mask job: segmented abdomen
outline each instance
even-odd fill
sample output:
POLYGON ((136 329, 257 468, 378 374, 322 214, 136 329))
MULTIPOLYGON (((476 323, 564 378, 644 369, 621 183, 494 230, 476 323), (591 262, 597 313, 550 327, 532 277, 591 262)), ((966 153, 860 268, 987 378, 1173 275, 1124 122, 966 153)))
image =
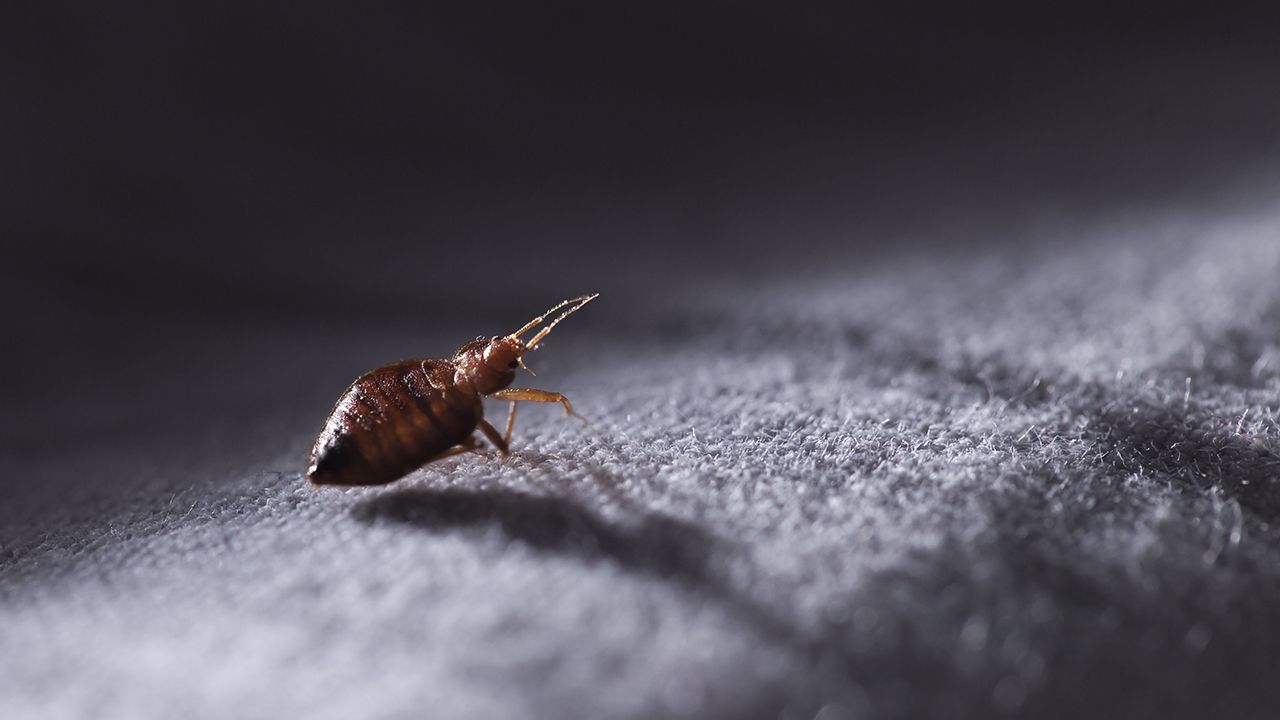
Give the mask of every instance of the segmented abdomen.
POLYGON ((452 384, 453 366, 447 359, 407 360, 378 368, 358 378, 338 400, 312 450, 308 479, 317 484, 374 485, 392 482, 437 457, 472 434, 483 412, 479 397, 460 392, 452 384))

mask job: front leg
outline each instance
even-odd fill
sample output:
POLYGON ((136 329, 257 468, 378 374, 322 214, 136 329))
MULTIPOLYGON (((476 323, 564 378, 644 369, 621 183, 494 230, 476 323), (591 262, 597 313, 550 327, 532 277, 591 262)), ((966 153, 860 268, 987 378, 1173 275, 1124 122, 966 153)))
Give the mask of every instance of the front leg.
POLYGON ((513 430, 517 401, 524 401, 545 403, 556 402, 561 403, 567 414, 585 422, 586 420, 575 412, 567 398, 558 392, 527 388, 507 388, 493 393, 487 396, 496 399, 513 401, 507 424, 505 440, 509 443, 513 430))
POLYGON ((493 393, 487 396, 500 400, 525 401, 544 403, 556 402, 561 403, 567 414, 586 421, 573 410, 571 405, 567 398, 558 392, 527 388, 507 388, 493 393))

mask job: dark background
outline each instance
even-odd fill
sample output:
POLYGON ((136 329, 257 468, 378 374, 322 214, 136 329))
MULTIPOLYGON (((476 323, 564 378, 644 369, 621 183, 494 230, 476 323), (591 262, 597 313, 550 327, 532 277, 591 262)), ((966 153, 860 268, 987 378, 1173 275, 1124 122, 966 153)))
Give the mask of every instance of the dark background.
POLYGON ((229 393, 200 389, 200 378, 226 374, 230 359, 256 383, 235 408, 244 412, 289 402, 288 383, 329 388, 362 367, 343 365, 317 379, 316 347, 350 348, 370 326, 464 338, 512 325, 559 298, 598 289, 625 307, 659 306, 679 294, 861 263, 875 253, 1070 242, 1075 228, 1152 207, 1199 208, 1251 202, 1274 195, 1280 122, 1278 26, 1271 11, 1068 4, 795 8, 763 3, 389 4, 85 4, 49 2, 11 8, 3 27, 0 229, 8 246, 4 268, 10 453, 31 459, 102 436, 104 422, 138 436, 180 423, 163 404, 177 392, 190 419, 225 408, 229 393), (272 355, 254 364, 246 355, 263 336, 272 355), (141 410, 150 391, 157 413, 141 410))
POLYGON ((31 2, 5 24, 3 216, 19 262, 21 294, 77 307, 166 309, 175 314, 289 312, 366 314, 408 301, 416 313, 434 306, 442 279, 465 274, 472 297, 494 296, 508 283, 567 291, 608 282, 599 269, 614 264, 655 285, 816 263, 920 236, 958 243, 986 241, 1013 225, 1069 219, 1081 209, 1232 196, 1270 166, 1280 123, 1273 83, 1280 63, 1273 12, 1084 4, 790 8, 770 3, 546 4, 319 3, 289 8, 255 3, 82 5, 31 2))

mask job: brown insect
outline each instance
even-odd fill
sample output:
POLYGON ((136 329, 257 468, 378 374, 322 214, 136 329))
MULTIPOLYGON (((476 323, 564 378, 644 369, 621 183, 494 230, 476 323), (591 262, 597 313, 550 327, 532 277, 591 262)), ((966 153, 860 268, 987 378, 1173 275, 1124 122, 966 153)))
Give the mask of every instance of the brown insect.
POLYGON ((453 357, 408 360, 380 367, 359 377, 338 399, 313 447, 306 476, 313 484, 350 486, 388 484, 431 461, 481 448, 474 434, 477 427, 502 454, 508 453, 518 401, 561 403, 567 414, 576 416, 568 400, 560 393, 535 389, 509 388, 517 368, 525 368, 522 355, 536 348, 557 324, 598 296, 594 294, 561 302, 508 336, 480 337, 462 346, 453 357), (503 435, 482 417, 484 397, 513 401, 503 435), (543 323, 552 313, 569 306, 525 343, 519 337, 543 323))

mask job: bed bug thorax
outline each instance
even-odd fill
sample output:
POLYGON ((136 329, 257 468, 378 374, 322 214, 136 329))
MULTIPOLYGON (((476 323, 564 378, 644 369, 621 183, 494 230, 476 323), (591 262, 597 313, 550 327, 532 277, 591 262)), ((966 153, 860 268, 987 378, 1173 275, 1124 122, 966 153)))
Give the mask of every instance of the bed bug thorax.
POLYGON ((502 454, 508 452, 518 402, 560 402, 569 415, 575 415, 568 400, 558 392, 526 388, 510 388, 518 368, 528 370, 523 360, 560 322, 598 296, 594 294, 561 302, 509 335, 478 338, 462 346, 453 357, 402 361, 375 369, 359 377, 338 400, 313 447, 307 477, 314 484, 373 485, 391 482, 430 461, 481 448, 473 433, 479 429, 502 454), (500 434, 483 418, 484 397, 512 401, 505 433, 500 434), (521 336, 537 330, 526 342, 521 336), (556 311, 562 311, 552 321, 546 322, 556 311))

